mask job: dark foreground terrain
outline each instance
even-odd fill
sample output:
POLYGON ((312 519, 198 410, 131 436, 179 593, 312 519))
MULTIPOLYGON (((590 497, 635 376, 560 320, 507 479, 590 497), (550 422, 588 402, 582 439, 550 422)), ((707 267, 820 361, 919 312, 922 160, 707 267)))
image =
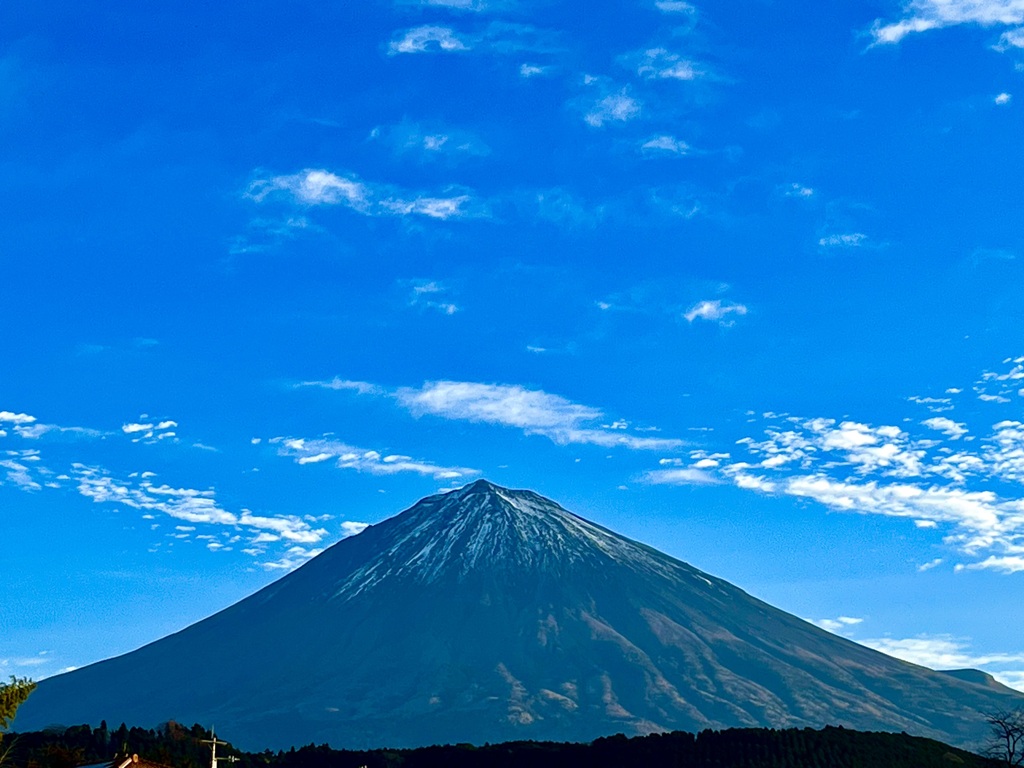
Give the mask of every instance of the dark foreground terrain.
MULTIPOLYGON (((236 768, 502 768, 583 768, 620 768, 626 766, 694 768, 995 768, 995 762, 933 740, 904 734, 858 731, 828 726, 823 729, 733 729, 695 734, 680 732, 639 737, 612 736, 584 744, 524 741, 481 746, 452 745, 396 750, 349 751, 314 745, 277 752, 245 753, 226 746, 219 754, 237 757, 236 768)), ((199 742, 210 734, 197 724, 190 729, 170 722, 157 730, 79 726, 74 728, 27 733, 8 738, 5 743, 15 742, 7 768, 65 768, 111 760, 117 755, 137 753, 143 758, 177 768, 206 768, 210 763, 209 747, 199 742)))

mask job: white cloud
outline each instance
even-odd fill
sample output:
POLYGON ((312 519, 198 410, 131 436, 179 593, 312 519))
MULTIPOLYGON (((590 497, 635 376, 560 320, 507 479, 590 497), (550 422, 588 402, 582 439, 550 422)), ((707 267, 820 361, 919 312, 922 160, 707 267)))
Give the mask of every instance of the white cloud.
POLYGON ((1006 368, 1002 371, 985 371, 972 388, 979 400, 990 403, 1005 404, 1021 396, 1021 388, 1024 383, 1024 356, 1015 358, 1007 358, 1002 362, 1006 368))
POLYGON ((975 668, 996 665, 1024 663, 1024 653, 999 653, 981 654, 971 653, 969 640, 948 635, 924 635, 908 638, 881 638, 857 640, 862 644, 908 662, 934 669, 952 669, 975 668))
POLYGON ((630 57, 636 60, 636 71, 637 75, 646 79, 659 79, 692 80, 702 75, 693 62, 664 48, 650 48, 630 57))
POLYGON ((547 54, 557 49, 555 38, 551 33, 528 25, 496 20, 487 25, 482 31, 471 33, 459 32, 449 26, 425 25, 397 32, 388 47, 388 55, 447 53, 461 54, 470 52, 503 55, 520 53, 547 54))
POLYGON ((1018 28, 1006 32, 1001 35, 999 43, 996 47, 999 50, 1007 50, 1011 48, 1024 48, 1024 28, 1018 28))
MULTIPOLYGON (((261 564, 264 569, 270 571, 277 570, 290 571, 302 565, 309 560, 324 551, 320 548, 312 549, 297 545, 288 549, 283 557, 277 560, 271 561, 266 561, 261 564)), ((259 554, 259 550, 252 551, 259 554)))
POLYGON ((1024 24, 1024 0, 911 0, 904 5, 904 18, 887 24, 878 19, 871 30, 876 44, 895 44, 910 34, 963 24, 976 24, 984 27, 997 26, 1015 26, 1024 24))
MULTIPOLYGON (((301 382, 295 385, 296 388, 307 387, 312 387, 328 389, 338 391, 353 391, 361 395, 368 394, 381 394, 384 390, 377 385, 362 381, 345 380, 336 377, 327 381, 307 381, 301 382)), ((262 438, 253 438, 253 444, 259 444, 262 438)))
POLYGON ((653 485, 717 485, 723 482, 720 478, 702 469, 690 467, 691 468, 679 468, 648 471, 641 476, 641 481, 653 485))
POLYGON ((810 198, 814 196, 814 189, 795 182, 783 187, 783 194, 788 197, 795 197, 805 199, 810 198))
POLYGON ((459 307, 447 297, 451 289, 439 281, 420 281, 411 282, 411 298, 408 305, 434 310, 450 317, 459 311, 459 307))
POLYGON ((156 484, 149 478, 117 479, 103 468, 76 463, 73 467, 73 474, 79 494, 98 503, 110 503, 150 513, 158 513, 190 524, 193 529, 197 525, 224 526, 245 530, 255 535, 262 531, 273 531, 277 537, 293 542, 316 543, 328 534, 323 528, 314 529, 305 521, 297 517, 284 515, 270 516, 255 515, 247 510, 236 513, 226 510, 217 502, 215 491, 173 487, 166 484, 156 484))
POLYGON ((929 428, 943 433, 952 439, 958 439, 968 433, 966 426, 962 423, 955 422, 949 418, 943 417, 933 417, 922 422, 923 425, 929 428))
POLYGON ((267 180, 257 180, 250 185, 249 196, 258 202, 262 202, 268 195, 278 191, 286 192, 299 202, 308 205, 331 205, 342 204, 361 212, 367 212, 370 207, 370 191, 366 185, 356 179, 343 177, 322 169, 306 169, 296 174, 277 176, 267 180))
POLYGON ((734 321, 733 316, 743 316, 748 313, 748 309, 745 305, 720 301, 722 300, 700 300, 682 315, 687 321, 691 323, 699 319, 714 322, 724 326, 732 325, 734 321))
POLYGON ((810 622, 821 628, 833 633, 840 634, 854 626, 861 624, 865 619, 860 618, 840 616, 834 619, 809 619, 810 622))
POLYGON ((440 52, 467 52, 471 47, 449 27, 430 25, 425 25, 406 30, 389 44, 389 55, 440 52))
POLYGON ((819 246, 828 248, 845 247, 858 247, 863 245, 867 239, 867 235, 860 233, 847 233, 843 234, 835 234, 823 237, 819 239, 819 246))
POLYGON ((585 444, 641 450, 670 450, 682 446, 681 440, 638 436, 623 433, 620 429, 606 429, 599 426, 605 415, 598 409, 573 402, 565 398, 539 390, 532 390, 516 385, 488 384, 452 381, 426 382, 420 389, 402 388, 395 392, 398 402, 416 415, 429 414, 446 418, 518 428, 527 434, 542 435, 560 445, 585 444))
POLYGON ((667 153, 677 155, 685 155, 689 153, 690 147, 683 141, 675 137, 668 135, 660 135, 651 138, 641 145, 642 150, 649 153, 667 153))
POLYGON ((962 567, 973 570, 984 569, 993 570, 1009 574, 1013 573, 1024 572, 1024 554, 1018 555, 991 556, 982 561, 964 566, 962 567))
POLYGON ((1003 91, 994 98, 994 103, 997 105, 1006 105, 1010 103, 1012 99, 1012 95, 1003 91))
POLYGON ((550 73, 552 68, 548 66, 544 66, 530 63, 524 63, 520 65, 519 72, 520 76, 524 78, 530 78, 545 75, 550 73))
POLYGON ((168 439, 176 442, 176 432, 170 431, 178 426, 178 422, 171 420, 164 420, 157 423, 147 422, 130 422, 122 425, 121 430, 124 434, 130 436, 134 443, 153 444, 160 440, 168 439))
POLYGON ((9 411, 0 411, 0 423, 5 423, 19 425, 31 424, 37 421, 36 417, 23 413, 16 413, 9 411))
POLYGON ((490 148, 476 135, 467 131, 433 124, 430 128, 425 128, 416 122, 404 121, 395 125, 374 128, 371 134, 371 139, 377 139, 391 146, 398 155, 411 156, 418 160, 432 162, 442 159, 449 160, 457 160, 469 157, 482 157, 490 154, 490 148))
POLYGON ((464 216, 466 212, 464 208, 470 200, 469 195, 459 195, 451 198, 421 197, 411 200, 390 199, 381 201, 381 206, 388 211, 401 215, 415 214, 442 220, 464 216))
POLYGON ((493 4, 485 2, 481 0, 415 0, 415 4, 422 6, 433 7, 442 7, 455 10, 479 12, 489 9, 493 4))
POLYGON ((610 122, 627 122, 639 116, 641 111, 641 104, 629 94, 629 89, 624 87, 618 91, 607 95, 598 100, 584 115, 584 121, 592 127, 599 128, 610 122))
MULTIPOLYGON (((938 416, 920 422, 907 418, 899 426, 823 418, 808 419, 786 414, 765 413, 762 437, 744 437, 736 442, 737 457, 691 450, 689 461, 664 459, 658 472, 680 471, 679 480, 700 479, 699 471, 746 490, 809 500, 836 511, 903 518, 925 537, 941 536, 942 545, 959 553, 963 561, 954 565, 956 570, 988 570, 1004 573, 1024 572, 1024 452, 1024 421, 1008 419, 995 423, 987 433, 970 430, 965 423, 938 416)), ((1007 358, 1004 369, 986 373, 983 382, 991 387, 1017 387, 1024 372, 1024 358, 1007 358)), ((922 571, 936 567, 946 559, 940 556, 920 567, 922 571)), ((935 398, 912 398, 916 402, 931 401, 935 398)))
POLYGON ((378 451, 355 447, 346 443, 327 437, 311 439, 287 437, 274 437, 267 442, 278 445, 278 455, 292 458, 299 464, 321 463, 333 459, 335 467, 386 476, 409 472, 441 479, 454 479, 479 474, 479 470, 463 467, 438 465, 430 462, 415 460, 411 457, 398 454, 385 455, 378 451))
POLYGON ((4 478, 0 483, 3 484, 9 483, 25 491, 37 491, 42 489, 42 485, 32 477, 32 472, 27 465, 11 459, 4 459, 0 461, 0 467, 4 472, 4 478))
POLYGON ((372 185, 350 177, 344 177, 323 169, 305 169, 296 174, 276 176, 269 179, 258 179, 251 183, 247 193, 248 197, 258 203, 264 202, 272 196, 283 196, 298 204, 313 206, 324 205, 340 205, 366 216, 400 216, 415 215, 441 220, 466 216, 471 196, 465 193, 444 197, 398 192, 383 185, 372 185))
POLYGON ((654 4, 656 8, 664 13, 678 13, 693 14, 696 10, 693 6, 682 0, 657 0, 654 4))
POLYGON ((344 537, 348 537, 360 534, 367 528, 370 527, 368 523, 352 521, 344 521, 341 525, 342 532, 344 537))

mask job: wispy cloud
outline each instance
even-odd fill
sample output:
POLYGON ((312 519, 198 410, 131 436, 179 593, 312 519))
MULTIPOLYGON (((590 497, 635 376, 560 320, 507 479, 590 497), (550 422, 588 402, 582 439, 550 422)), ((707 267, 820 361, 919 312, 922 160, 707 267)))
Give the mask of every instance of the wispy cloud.
POLYGON ((257 179, 250 184, 246 196, 260 204, 271 198, 283 198, 297 204, 309 206, 342 206, 366 216, 401 216, 414 215, 441 220, 481 215, 481 209, 471 210, 472 196, 465 192, 444 197, 400 190, 385 185, 365 183, 352 176, 344 176, 322 169, 306 169, 295 174, 274 176, 267 179, 257 179))
POLYGON ((312 439, 288 437, 274 437, 268 441, 278 446, 278 455, 291 458, 301 465, 331 462, 335 467, 378 475, 393 475, 401 473, 412 473, 446 480, 479 474, 479 470, 463 467, 438 465, 431 462, 414 459, 410 456, 355 447, 328 436, 312 439))
POLYGON ((497 20, 473 31, 464 31, 443 25, 425 25, 397 31, 388 45, 388 54, 392 56, 407 54, 464 54, 468 53, 502 55, 525 53, 538 54, 548 54, 557 51, 556 36, 550 32, 530 25, 497 20))
POLYGON ((655 8, 664 13, 671 14, 685 14, 690 15, 697 13, 695 7, 688 3, 681 0, 657 0, 654 4, 655 8))
POLYGON ((519 73, 522 78, 530 78, 548 75, 553 71, 553 67, 532 63, 522 63, 519 68, 519 73))
POLYGON ((703 73, 693 61, 662 47, 653 47, 624 57, 624 61, 632 65, 637 75, 642 78, 649 80, 678 80, 687 81, 699 78, 703 73))
POLYGON ((441 8, 455 11, 479 13, 490 11, 504 10, 511 7, 512 3, 505 0, 398 0, 397 5, 416 6, 428 8, 441 8))
MULTIPOLYGON (((57 492, 76 493, 96 503, 114 505, 138 511, 143 518, 154 521, 166 517, 179 523, 168 536, 178 542, 197 541, 213 552, 232 550, 248 541, 279 541, 293 545, 309 545, 320 541, 329 533, 323 528, 312 524, 309 520, 289 515, 258 515, 246 509, 235 511, 225 508, 218 500, 214 488, 198 489, 160 482, 156 473, 149 471, 118 474, 92 462, 71 461, 64 471, 55 470, 47 452, 55 441, 63 442, 62 435, 122 437, 124 444, 174 441, 174 430, 179 425, 171 419, 147 419, 124 422, 119 430, 112 432, 40 424, 36 418, 23 413, 0 411, 0 424, 14 424, 13 435, 0 429, 0 439, 30 441, 41 448, 6 448, 0 456, 0 483, 22 491, 49 493, 57 492)), ((159 528, 159 522, 152 522, 154 529, 159 528)))
POLYGON ((967 434, 968 430, 964 424, 956 422, 946 417, 934 417, 921 422, 925 426, 938 431, 955 440, 967 434))
POLYGON ((471 45, 462 39, 451 27, 431 25, 425 25, 403 31, 389 44, 388 51, 390 55, 405 54, 417 54, 439 52, 453 53, 470 51, 471 45))
POLYGON ((1024 653, 979 653, 972 651, 969 638, 959 638, 948 635, 923 635, 907 638, 880 638, 858 639, 859 643, 900 659, 929 668, 943 670, 972 668, 986 670, 1003 683, 1024 691, 1024 653))
POLYGON ((396 393, 397 401, 415 415, 428 414, 445 418, 517 428, 527 434, 544 436, 560 445, 585 444, 641 450, 673 450, 682 446, 682 440, 629 434, 620 422, 613 429, 601 424, 606 415, 599 409, 576 403, 558 395, 514 385, 451 381, 428 382, 419 388, 401 388, 396 393))
POLYGON ((332 379, 323 381, 306 381, 293 385, 297 388, 306 387, 310 387, 326 389, 338 391, 353 391, 359 394, 383 394, 385 390, 377 385, 367 382, 341 379, 336 377, 332 379))
POLYGON ((971 639, 944 634, 921 634, 911 637, 858 637, 866 626, 863 618, 841 616, 834 619, 810 619, 811 623, 836 634, 842 635, 863 645, 899 659, 935 670, 979 669, 989 673, 1004 684, 1024 691, 1024 652, 1012 653, 1002 652, 988 653, 973 651, 971 639))
POLYGON ((793 182, 787 185, 784 185, 781 189, 782 194, 787 197, 793 197, 803 199, 808 199, 814 196, 815 192, 813 188, 794 182, 793 182))
POLYGON ((154 444, 161 441, 177 441, 177 434, 174 430, 179 426, 176 421, 168 419, 156 420, 134 422, 127 422, 121 425, 121 431, 135 443, 154 444))
POLYGON ((641 146, 641 150, 646 154, 669 154, 679 156, 687 155, 690 151, 689 145, 685 142, 671 135, 658 135, 646 140, 641 146))
POLYGON ((735 324, 735 318, 745 316, 748 312, 746 305, 714 299, 716 300, 704 300, 696 303, 683 314, 684 319, 691 323, 697 320, 710 321, 726 327, 735 324))
POLYGON ((449 316, 458 312, 459 308, 450 298, 450 288, 443 283, 432 280, 419 280, 412 281, 409 305, 433 310, 449 316))
POLYGON ((585 124, 595 128, 600 128, 610 123, 631 121, 640 115, 642 104, 632 96, 628 87, 623 87, 616 91, 603 96, 589 106, 583 117, 585 124))
POLYGON ((640 478, 641 482, 653 485, 717 485, 722 484, 723 480, 705 470, 691 467, 681 467, 668 469, 652 470, 644 473, 640 478))
MULTIPOLYGON (((1024 483, 1024 422, 1013 419, 996 420, 984 433, 969 429, 967 423, 943 416, 878 425, 848 419, 808 418, 772 413, 763 415, 765 423, 762 436, 741 438, 732 450, 711 454, 704 450, 691 450, 689 461, 666 460, 646 480, 687 484, 701 480, 701 475, 684 471, 703 472, 748 491, 810 500, 832 510, 907 519, 921 532, 941 531, 943 544, 961 555, 954 569, 989 570, 1006 573, 1024 572, 1024 501, 1019 490, 1024 483)), ((1024 377, 1024 358, 1006 358, 1003 370, 986 372, 981 380, 988 385, 1019 387, 1019 377, 1024 377)), ((1007 404, 988 400, 989 407, 1000 408, 1007 404)), ((938 565, 934 562, 920 569, 925 571, 938 565)))
MULTIPOLYGON (((894 44, 911 34, 963 24, 973 24, 986 27, 999 26, 1018 26, 1024 24, 1024 0, 911 0, 904 5, 902 18, 893 22, 876 21, 871 29, 875 44, 894 44)), ((1004 34, 1004 38, 1021 34, 1019 29, 1004 34)))
POLYGON ((979 401, 1000 404, 1009 403, 1019 397, 1024 397, 1024 356, 1013 358, 1007 358, 1002 361, 1005 370, 995 371, 985 371, 978 380, 973 383, 972 389, 979 401))
POLYGON ((862 623, 865 619, 856 617, 840 616, 834 619, 829 618, 821 619, 809 619, 810 622, 821 628, 834 633, 840 633, 849 628, 862 623))
MULTIPOLYGON (((31 455, 17 459, 13 458, 0 459, 0 469, 4 473, 0 479, 0 485, 7 484, 15 486, 24 491, 37 491, 42 489, 42 484, 33 475, 36 468, 30 468, 31 461, 25 461, 25 459, 31 459, 31 455)), ((18 452, 7 452, 9 457, 13 453, 16 457, 18 452)))
POLYGON ((819 246, 826 248, 853 248, 863 246, 868 239, 867 234, 857 232, 849 233, 833 234, 821 237, 818 242, 819 246))
POLYGON ((487 156, 491 150, 484 141, 474 134, 467 131, 438 125, 427 128, 417 123, 407 121, 395 125, 374 128, 369 137, 391 146, 396 154, 426 162, 436 162, 442 160, 455 162, 462 159, 487 156))

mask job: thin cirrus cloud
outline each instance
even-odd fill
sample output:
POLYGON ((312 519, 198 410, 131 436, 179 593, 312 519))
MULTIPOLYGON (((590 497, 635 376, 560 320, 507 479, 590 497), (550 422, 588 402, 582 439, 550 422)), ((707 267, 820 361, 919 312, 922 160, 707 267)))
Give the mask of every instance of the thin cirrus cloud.
POLYGON ((584 114, 583 119, 586 124, 594 128, 602 128, 609 124, 630 122, 640 116, 642 106, 641 102, 632 96, 629 87, 624 87, 616 91, 604 95, 589 105, 584 114))
MULTIPOLYGON (((456 381, 429 381, 418 387, 401 387, 393 391, 367 382, 355 382, 336 378, 325 382, 306 382, 302 385, 393 397, 398 405, 417 417, 428 415, 451 420, 493 425, 517 429, 528 435, 542 436, 559 445, 592 445, 608 448, 619 447, 634 450, 678 450, 685 445, 684 441, 635 433, 627 422, 620 420, 609 421, 601 409, 577 403, 559 395, 515 385, 456 381)), ((299 451, 292 447, 289 454, 307 462, 337 460, 343 452, 356 470, 386 472, 382 457, 374 452, 369 465, 359 460, 360 450, 342 444, 326 446, 314 441, 305 441, 299 451)), ((286 438, 278 438, 279 444, 286 438)))
POLYGON ((880 19, 875 22, 871 31, 876 45, 895 44, 912 34, 964 24, 973 24, 985 27, 1003 27, 1010 26, 1015 28, 1002 34, 998 48, 1019 47, 1024 40, 1024 30, 1019 28, 1024 22, 1024 0, 912 0, 904 5, 902 18, 895 21, 886 22, 880 19))
POLYGON ((329 436, 311 439, 288 437, 272 437, 268 442, 277 446, 279 455, 293 459, 297 464, 304 465, 331 462, 338 468, 384 476, 405 473, 411 473, 446 480, 452 480, 479 474, 479 470, 463 467, 437 465, 431 462, 414 459, 408 455, 383 453, 378 451, 355 447, 329 436))
POLYGON ((746 316, 749 310, 745 305, 716 299, 714 300, 702 300, 693 305, 683 314, 683 318, 690 323, 700 320, 716 323, 721 326, 727 327, 733 325, 738 317, 746 316))
POLYGON ((432 280, 428 281, 420 280, 411 282, 411 290, 409 306, 432 310, 448 316, 454 315, 459 311, 459 307, 451 299, 451 291, 447 286, 440 282, 432 280))
POLYGON ((808 620, 812 623, 830 632, 844 636, 870 648, 911 663, 933 669, 982 669, 1006 685, 1024 691, 1024 653, 988 652, 978 652, 972 649, 970 638, 955 637, 947 634, 936 635, 924 634, 906 638, 892 637, 861 638, 857 636, 865 625, 865 618, 840 616, 834 619, 808 620))
MULTIPOLYGON (((1011 398, 981 400, 988 410, 986 431, 969 429, 966 422, 937 415, 918 422, 908 418, 899 425, 874 425, 849 419, 809 418, 771 413, 765 414, 762 435, 742 438, 728 451, 691 450, 688 463, 668 458, 641 478, 649 484, 705 485, 706 479, 697 470, 747 491, 805 499, 836 511, 907 519, 919 532, 941 531, 943 544, 960 555, 955 570, 988 570, 1006 573, 1024 572, 1024 423, 1014 418, 1000 418, 1011 398)), ((980 381, 1014 387, 1023 375, 1024 358, 1007 358, 1002 370, 986 372, 980 381)), ((910 401, 930 409, 933 398, 915 398, 910 401)), ((954 395, 943 399, 947 410, 955 409, 954 395)), ((933 560, 922 572, 941 565, 933 560)), ((969 397, 961 387, 949 390, 969 397)))
POLYGON ((394 189, 385 185, 367 183, 352 176, 340 175, 324 169, 305 169, 297 173, 254 180, 245 195, 259 204, 273 198, 283 198, 297 204, 308 206, 341 206, 366 216, 402 216, 415 215, 438 220, 454 219, 482 215, 480 210, 471 210, 472 196, 466 193, 444 196, 425 195, 394 189))
POLYGON ((429 24, 397 31, 387 46, 388 56, 436 54, 465 54, 469 53, 501 55, 508 55, 521 53, 550 54, 559 50, 555 34, 529 25, 502 21, 493 21, 475 32, 461 31, 447 25, 429 24))
POLYGON ((687 143, 671 135, 659 135, 651 138, 641 144, 641 151, 646 154, 651 155, 656 154, 682 156, 690 153, 690 148, 687 143))
POLYGON ((164 440, 177 441, 177 434, 174 430, 179 426, 175 420, 161 420, 138 422, 127 422, 122 425, 121 431, 135 443, 154 444, 164 440))
POLYGON ((866 234, 857 232, 855 233, 847 233, 833 234, 821 237, 817 243, 823 248, 854 248, 862 246, 866 243, 868 239, 866 234))
POLYGON ((654 4, 655 8, 660 11, 667 14, 678 14, 680 13, 690 15, 696 13, 695 7, 688 3, 681 0, 657 0, 654 4))
POLYGON ((48 460, 47 446, 69 431, 111 437, 120 434, 129 443, 156 442, 163 435, 171 434, 177 423, 171 420, 126 421, 116 433, 41 424, 35 416, 12 411, 0 411, 0 426, 14 425, 0 431, 5 447, 0 465, 0 485, 31 493, 71 492, 99 504, 109 504, 137 511, 149 524, 158 540, 150 551, 158 551, 164 543, 191 541, 202 545, 211 552, 225 552, 239 549, 255 558, 266 569, 279 568, 282 560, 264 560, 274 542, 289 547, 288 562, 296 565, 320 551, 310 548, 329 534, 311 519, 288 515, 260 515, 245 509, 236 512, 225 508, 218 500, 214 488, 198 489, 160 482, 154 472, 146 471, 119 475, 93 462, 70 461, 63 471, 54 468, 52 460, 48 460), (161 535, 161 517, 176 523, 173 531, 161 535), (8 442, 18 440, 42 447, 22 448, 8 442))
POLYGON ((510 4, 493 0, 486 2, 482 0, 399 0, 398 5, 415 6, 429 8, 442 8, 456 11, 475 12, 482 12, 506 7, 510 4))
POLYGON ((424 25, 403 31, 391 41, 388 47, 388 55, 433 53, 438 52, 451 53, 466 52, 472 49, 472 43, 458 35, 452 28, 438 25, 424 25))
POLYGON ((516 428, 527 434, 544 436, 559 445, 584 444, 640 450, 676 450, 684 444, 680 440, 628 434, 625 423, 615 422, 611 426, 600 424, 606 418, 601 410, 573 402, 561 396, 516 385, 491 384, 453 381, 433 381, 416 388, 401 387, 395 394, 398 403, 415 415, 427 414, 444 418, 516 428))
POLYGON ((407 121, 394 125, 377 127, 371 132, 370 139, 381 141, 391 146, 396 154, 413 157, 422 161, 431 162, 443 159, 454 161, 474 157, 484 157, 490 153, 490 149, 480 138, 469 132, 435 125, 431 129, 427 129, 416 123, 407 121))
POLYGON ((662 47, 653 47, 624 57, 623 61, 632 66, 639 77, 648 80, 675 80, 688 81, 698 79, 703 73, 693 61, 662 47))

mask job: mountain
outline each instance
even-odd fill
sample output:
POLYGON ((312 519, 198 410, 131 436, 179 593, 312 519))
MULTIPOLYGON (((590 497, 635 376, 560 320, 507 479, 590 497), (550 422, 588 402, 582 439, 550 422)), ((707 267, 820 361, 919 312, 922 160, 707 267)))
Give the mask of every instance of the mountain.
POLYGON ((339 543, 290 574, 240 602, 188 628, 125 655, 43 681, 16 718, 17 730, 105 720, 151 726, 169 720, 215 724, 219 732, 245 748, 279 747, 316 741, 351 748, 533 739, 588 741, 600 735, 747 726, 796 727, 832 724, 866 730, 903 731, 968 746, 985 736, 984 712, 1024 704, 1024 696, 963 673, 947 674, 908 664, 823 631, 685 563, 582 519, 540 495, 479 481, 454 492, 427 497, 406 511, 339 543))

